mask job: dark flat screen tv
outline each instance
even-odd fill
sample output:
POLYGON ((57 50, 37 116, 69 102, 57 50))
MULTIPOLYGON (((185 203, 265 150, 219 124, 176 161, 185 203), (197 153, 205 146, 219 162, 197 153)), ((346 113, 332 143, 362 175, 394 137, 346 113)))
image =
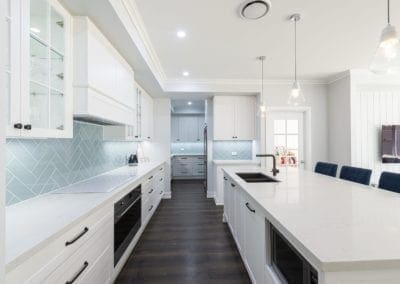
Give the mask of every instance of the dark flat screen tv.
POLYGON ((400 163, 400 125, 383 125, 382 128, 382 163, 400 163))

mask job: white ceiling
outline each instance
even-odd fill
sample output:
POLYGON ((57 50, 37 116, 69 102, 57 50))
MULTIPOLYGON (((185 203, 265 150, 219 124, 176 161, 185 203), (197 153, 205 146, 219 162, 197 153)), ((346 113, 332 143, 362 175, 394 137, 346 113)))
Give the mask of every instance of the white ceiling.
MULTIPOLYGON (((260 55, 266 55, 265 77, 272 80, 290 79, 293 73, 293 23, 286 20, 289 15, 296 12, 301 13, 302 19, 298 24, 298 57, 300 78, 316 80, 325 79, 351 68, 367 68, 378 42, 379 35, 386 23, 386 1, 378 0, 271 0, 272 8, 269 14, 261 20, 254 21, 244 20, 239 17, 237 9, 243 0, 170 0, 166 1, 154 0, 135 0, 146 30, 166 76, 170 80, 184 81, 199 80, 217 80, 222 79, 253 80, 260 77, 260 64, 255 58, 260 55), (179 28, 187 31, 187 38, 177 39, 176 32, 179 28), (190 78, 182 78, 182 70, 190 71, 190 78)), ((394 0, 392 4, 392 23, 400 28, 400 13, 393 13, 400 10, 400 0, 394 0)))
POLYGON ((171 104, 172 110, 172 112, 178 114, 204 114, 205 112, 205 101, 203 100, 191 100, 187 99, 185 100, 172 100, 171 104), (189 101, 191 104, 190 106, 188 103, 189 101))

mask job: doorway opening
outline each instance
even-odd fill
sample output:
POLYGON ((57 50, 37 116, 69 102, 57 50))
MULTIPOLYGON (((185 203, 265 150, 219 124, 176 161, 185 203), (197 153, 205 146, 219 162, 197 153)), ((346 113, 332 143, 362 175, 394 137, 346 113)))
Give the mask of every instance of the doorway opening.
POLYGON ((292 167, 306 169, 308 166, 310 159, 310 141, 309 137, 310 109, 295 109, 289 108, 287 109, 273 109, 268 111, 266 122, 266 149, 268 153, 274 153, 277 159, 278 166, 283 167, 292 167))

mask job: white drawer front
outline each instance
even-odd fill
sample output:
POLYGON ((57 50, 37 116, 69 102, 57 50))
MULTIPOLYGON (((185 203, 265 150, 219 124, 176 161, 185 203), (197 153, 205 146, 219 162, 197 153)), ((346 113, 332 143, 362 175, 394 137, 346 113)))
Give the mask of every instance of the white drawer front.
POLYGON ((91 275, 91 273, 101 270, 97 265, 100 265, 102 270, 103 270, 101 282, 96 283, 107 283, 111 277, 112 269, 112 261, 113 257, 111 247, 113 238, 112 234, 113 230, 113 223, 111 221, 104 224, 101 230, 100 230, 73 255, 62 264, 47 277, 43 283, 53 284, 56 283, 68 283, 74 281, 74 283, 96 284, 93 282, 84 282, 83 279, 95 279, 97 275, 91 275))
POLYGON ((57 239, 21 265, 17 267, 6 275, 6 282, 11 284, 16 283, 42 283, 43 279, 47 277, 54 270, 61 265, 70 257, 76 253, 86 243, 94 237, 101 228, 103 228, 106 223, 112 222, 113 218, 111 211, 113 213, 112 207, 106 206, 106 207, 94 213, 57 239), (66 245, 68 241, 70 244, 66 245))

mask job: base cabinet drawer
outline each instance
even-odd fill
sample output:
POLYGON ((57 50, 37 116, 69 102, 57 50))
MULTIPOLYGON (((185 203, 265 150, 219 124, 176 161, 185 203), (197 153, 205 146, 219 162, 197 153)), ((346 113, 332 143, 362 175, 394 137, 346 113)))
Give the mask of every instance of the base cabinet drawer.
POLYGON ((111 246, 112 242, 112 223, 109 222, 97 233, 95 237, 82 246, 77 252, 61 265, 47 277, 43 283, 49 284, 60 283, 69 283, 67 284, 78 283, 92 284, 99 283, 107 283, 111 277, 112 269, 112 260, 113 258, 111 246), (98 279, 99 282, 89 282, 88 279, 98 279), (98 273, 99 271, 103 272, 99 275, 94 275, 94 273, 98 273))

